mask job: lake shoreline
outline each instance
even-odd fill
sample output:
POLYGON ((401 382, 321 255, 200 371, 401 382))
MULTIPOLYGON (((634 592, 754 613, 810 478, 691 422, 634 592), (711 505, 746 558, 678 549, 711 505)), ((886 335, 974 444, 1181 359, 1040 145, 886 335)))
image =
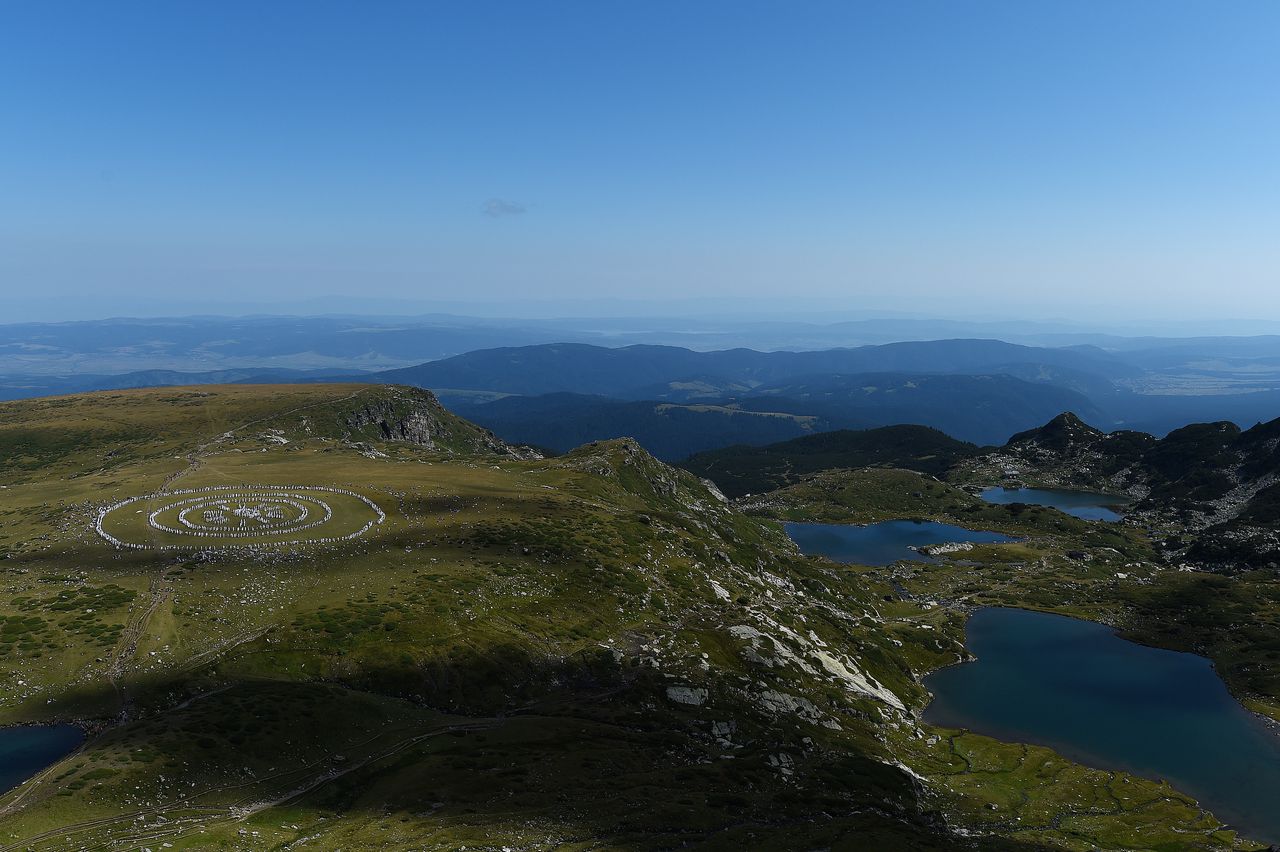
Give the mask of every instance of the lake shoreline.
POLYGON ((1052 508, 1083 520, 1116 523, 1124 522, 1125 511, 1132 503, 1131 499, 1099 491, 1006 484, 981 486, 977 496, 992 505, 1009 505, 1017 503, 1033 506, 1052 508))
POLYGON ((1280 789, 1280 770, 1271 755, 1280 755, 1280 723, 1248 708, 1227 689, 1211 660, 1195 653, 1129 641, 1111 623, 1032 608, 987 606, 974 608, 965 618, 965 659, 928 672, 920 681, 931 697, 916 717, 931 727, 967 731, 1003 742, 1042 746, 1077 764, 1108 772, 1118 771, 1168 786, 1195 801, 1244 836, 1280 840, 1280 822, 1261 800, 1280 789), (1019 695, 1016 703, 996 696, 1019 695), (976 617, 989 623, 973 625, 976 617), (1242 774, 1252 783, 1240 784, 1242 774))
POLYGON ((900 518, 868 524, 835 524, 800 522, 785 522, 783 526, 787 534, 803 553, 812 556, 823 556, 837 562, 875 567, 886 567, 903 561, 935 565, 940 559, 931 552, 936 547, 940 555, 970 549, 973 545, 1016 543, 1018 538, 997 531, 973 529, 931 520, 917 520, 900 518))
MULTIPOLYGON (((84 726, 67 721, 0 726, 0 757, 4 758, 0 771, 0 798, 5 797, 69 757, 81 751, 91 738, 91 732, 84 726)), ((8 812, 11 802, 0 811, 0 813, 8 812)))

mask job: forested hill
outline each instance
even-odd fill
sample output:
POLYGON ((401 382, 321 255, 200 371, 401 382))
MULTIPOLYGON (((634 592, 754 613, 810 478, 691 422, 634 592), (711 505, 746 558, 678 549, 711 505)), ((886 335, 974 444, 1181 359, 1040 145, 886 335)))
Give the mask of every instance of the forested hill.
POLYGON ((477 403, 465 397, 442 392, 445 402, 461 414, 512 442, 531 444, 561 452, 588 441, 631 436, 660 458, 677 461, 697 452, 739 444, 758 445, 835 429, 864 429, 901 424, 920 424, 939 429, 963 440, 992 445, 1002 444, 1010 435, 1040 423, 1066 408, 1076 408, 1099 420, 1103 419, 1082 395, 1063 388, 1030 383, 1007 376, 864 374, 759 389, 755 394, 681 402, 657 399, 631 401, 592 395, 555 393, 538 396, 508 396, 492 402, 477 403))
POLYGON ((714 482, 729 497, 769 491, 791 484, 810 474, 829 469, 877 466, 903 468, 940 476, 961 460, 976 456, 983 452, 977 445, 957 440, 936 429, 913 425, 900 425, 867 430, 841 430, 807 436, 762 447, 736 446, 695 454, 681 464, 683 468, 714 482))
POLYGON ((995 340, 940 340, 807 352, 763 352, 747 349, 701 352, 676 347, 639 345, 615 348, 569 343, 487 349, 410 367, 373 374, 374 380, 444 389, 468 389, 527 395, 561 392, 603 395, 623 399, 688 398, 744 391, 802 376, 872 373, 922 373, 1009 374, 1026 373, 1029 366, 1041 367, 1048 376, 1055 368, 1110 380, 1138 374, 1138 370, 1094 347, 1052 348, 1023 346, 995 340))

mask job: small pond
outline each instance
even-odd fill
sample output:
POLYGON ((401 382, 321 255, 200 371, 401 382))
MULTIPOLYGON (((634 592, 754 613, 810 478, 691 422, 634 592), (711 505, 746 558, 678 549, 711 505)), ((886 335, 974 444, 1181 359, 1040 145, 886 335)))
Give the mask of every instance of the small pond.
POLYGON ((966 646, 979 659, 932 673, 924 682, 935 697, 923 716, 930 724, 967 729, 1003 740, 1045 745, 1082 764, 1165 780, 1250 837, 1272 843, 1280 842, 1280 734, 1233 699, 1207 658, 1123 641, 1106 625, 1060 616, 1015 609, 987 608, 975 612, 966 626, 966 646))
POLYGON ((1008 489, 999 486, 985 489, 981 495, 988 503, 1001 504, 1020 503, 1046 506, 1058 509, 1068 514, 1087 520, 1119 521, 1123 516, 1114 509, 1125 502, 1122 498, 1093 492, 1038 488, 1024 488, 1008 489))
POLYGON ((885 566, 901 560, 935 562, 935 558, 913 551, 912 547, 964 542, 979 544, 1012 542, 1016 540, 1000 533, 970 530, 962 527, 929 521, 894 520, 862 526, 804 523, 789 523, 785 525, 787 532, 805 554, 825 556, 836 561, 873 566, 885 566))
POLYGON ((80 728, 70 725, 51 726, 26 726, 0 729, 0 793, 9 790, 47 766, 57 761, 77 748, 84 741, 84 733, 80 728))

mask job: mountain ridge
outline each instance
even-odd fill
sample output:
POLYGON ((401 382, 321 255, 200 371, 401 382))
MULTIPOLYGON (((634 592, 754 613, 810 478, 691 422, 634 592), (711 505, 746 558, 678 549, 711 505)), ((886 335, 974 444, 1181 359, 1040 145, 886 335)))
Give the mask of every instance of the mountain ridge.
POLYGON ((1165 529, 1184 529, 1197 533, 1195 546, 1187 547, 1181 535, 1169 534, 1164 542, 1170 559, 1183 557, 1226 571, 1280 564, 1280 417, 1244 430, 1229 421, 1189 424, 1160 438, 1134 431, 1101 432, 1068 413, 1038 428, 1020 434, 988 456, 963 462, 964 476, 998 480, 1021 480, 1053 487, 1094 489, 1127 495, 1134 499, 1133 513, 1165 529))
POLYGON ((482 350, 410 367, 373 373, 368 380, 436 387, 482 390, 528 395, 564 392, 600 394, 630 399, 659 385, 707 377, 754 386, 773 384, 802 375, 890 372, 909 373, 988 373, 1008 364, 1038 364, 1074 368, 1086 373, 1104 370, 1111 379, 1131 375, 1136 371, 1119 361, 1091 351, 1029 347, 996 340, 959 340, 908 342, 806 352, 762 352, 744 348, 702 352, 677 347, 640 344, 610 349, 581 343, 544 344, 482 350))

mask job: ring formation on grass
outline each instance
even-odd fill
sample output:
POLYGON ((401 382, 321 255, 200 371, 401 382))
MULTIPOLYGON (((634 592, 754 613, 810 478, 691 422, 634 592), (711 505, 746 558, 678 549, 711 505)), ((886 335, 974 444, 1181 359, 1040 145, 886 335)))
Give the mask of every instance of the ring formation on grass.
POLYGON ((325 486, 274 486, 246 485, 177 490, 128 498, 99 509, 94 524, 97 533, 116 547, 136 549, 173 549, 274 546, 341 542, 357 538, 385 520, 385 513, 373 501, 353 491, 325 486), (149 511, 139 508, 132 516, 122 510, 142 502, 149 511), (146 511, 145 528, 133 517, 146 511))

